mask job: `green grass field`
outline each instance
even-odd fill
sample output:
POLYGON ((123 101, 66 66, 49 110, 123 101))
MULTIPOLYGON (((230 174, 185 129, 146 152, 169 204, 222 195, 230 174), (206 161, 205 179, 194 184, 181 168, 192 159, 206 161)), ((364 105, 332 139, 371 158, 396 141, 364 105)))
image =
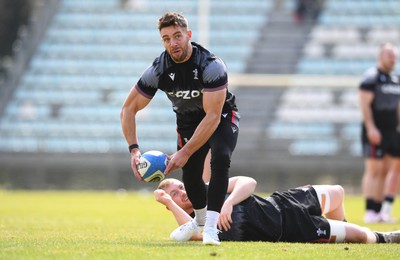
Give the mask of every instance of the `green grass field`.
MULTIPOLYGON (((220 247, 204 246, 199 242, 178 243, 171 240, 168 235, 176 226, 175 221, 170 213, 153 199, 152 193, 116 192, 79 192, 47 191, 40 192, 4 191, 0 192, 0 259, 164 259, 269 259, 273 258, 284 259, 400 259, 400 244, 375 244, 371 245, 353 244, 319 244, 244 242, 223 242, 220 247)), ((346 201, 347 220, 362 225, 362 220, 364 203, 360 196, 347 196, 346 201)), ((376 224, 367 226, 374 230, 388 231, 400 228, 400 224, 376 224)), ((395 205, 395 215, 400 216, 398 201, 395 205)))

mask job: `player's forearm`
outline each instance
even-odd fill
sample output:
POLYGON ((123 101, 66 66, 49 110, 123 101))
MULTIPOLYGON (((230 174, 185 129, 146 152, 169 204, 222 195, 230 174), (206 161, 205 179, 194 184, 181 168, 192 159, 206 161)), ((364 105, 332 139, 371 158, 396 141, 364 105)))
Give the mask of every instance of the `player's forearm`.
POLYGON ((365 105, 361 107, 362 116, 364 124, 367 130, 368 129, 377 127, 375 125, 375 123, 373 117, 373 115, 370 107, 365 105))
POLYGON ((235 184, 235 185, 230 195, 227 199, 228 203, 231 203, 233 206, 238 204, 242 201, 246 199, 254 193, 257 183, 254 179, 246 177, 239 177, 235 184))
POLYGON ((122 108, 120 116, 122 130, 125 138, 128 144, 128 145, 137 144, 138 142, 136 132, 136 128, 135 113, 126 108, 122 108))
POLYGON ((171 201, 166 205, 168 208, 173 214, 179 226, 184 224, 192 220, 192 217, 176 204, 175 202, 171 201))
POLYGON ((360 91, 359 96, 359 101, 361 114, 364 124, 367 129, 374 127, 375 127, 375 122, 374 122, 372 110, 371 105, 373 98, 373 94, 366 91, 360 91))

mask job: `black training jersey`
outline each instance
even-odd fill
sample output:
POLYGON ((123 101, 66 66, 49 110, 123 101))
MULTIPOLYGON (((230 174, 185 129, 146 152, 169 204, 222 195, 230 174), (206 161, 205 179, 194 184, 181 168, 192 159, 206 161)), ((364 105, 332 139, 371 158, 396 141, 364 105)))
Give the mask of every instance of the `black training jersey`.
POLYGON ((183 63, 175 63, 166 50, 157 58, 154 61, 151 66, 147 68, 135 86, 141 94, 149 98, 153 97, 158 89, 164 91, 172 103, 173 109, 177 116, 177 124, 180 129, 188 127, 196 127, 205 116, 202 101, 203 92, 210 91, 216 91, 225 88, 227 92, 226 99, 222 112, 222 115, 237 124, 237 120, 238 116, 235 101, 235 96, 227 90, 228 82, 227 70, 223 61, 198 44, 192 42, 193 52, 189 60, 183 63))
POLYGON ((272 242, 279 241, 282 235, 282 217, 276 204, 275 206, 268 200, 255 195, 251 195, 250 197, 233 207, 233 211, 231 216, 233 222, 229 231, 222 231, 219 235, 220 240, 227 241, 268 241, 272 242))
POLYGON ((359 87, 361 90, 372 91, 374 94, 374 99, 371 105, 373 116, 374 121, 379 130, 385 130, 396 129, 398 122, 397 113, 397 109, 400 96, 400 87, 399 80, 398 76, 395 76, 381 72, 378 68, 374 67, 366 71, 363 76, 359 87))

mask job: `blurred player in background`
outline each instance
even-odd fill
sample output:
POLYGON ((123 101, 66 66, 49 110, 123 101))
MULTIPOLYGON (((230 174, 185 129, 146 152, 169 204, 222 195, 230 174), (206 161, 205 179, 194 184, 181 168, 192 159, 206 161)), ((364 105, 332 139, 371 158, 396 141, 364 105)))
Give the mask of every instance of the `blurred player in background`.
POLYGON ((400 86, 398 76, 390 75, 396 64, 398 49, 389 42, 381 46, 377 61, 377 66, 369 69, 363 75, 359 89, 359 99, 361 112, 363 120, 362 127, 362 145, 363 155, 365 159, 365 169, 362 184, 363 195, 366 200, 366 208, 365 223, 386 222, 392 222, 391 215, 394 200, 400 184, 400 155, 399 110, 400 86))
MULTIPOLYGON (((305 186, 282 192, 276 192, 265 199, 253 194, 257 183, 253 178, 242 176, 236 176, 229 179, 228 193, 219 218, 218 225, 221 231, 219 235, 221 240, 234 241, 307 242, 328 243, 400 243, 400 231, 390 232, 374 232, 368 229, 345 221, 344 198, 344 189, 338 185, 323 185, 305 186), (321 215, 325 214, 326 218, 321 215)), ((162 181, 154 192, 156 200, 167 207, 171 211, 180 227, 174 230, 169 237, 180 242, 191 240, 202 240, 201 230, 193 220, 194 210, 185 190, 183 183, 176 179, 169 178, 162 181)))
POLYGON ((170 12, 163 15, 158 22, 158 27, 165 50, 144 72, 138 82, 131 90, 121 110, 121 119, 122 129, 131 154, 131 165, 136 178, 141 179, 136 167, 141 156, 136 131, 136 113, 148 105, 158 89, 164 91, 172 103, 173 109, 176 115, 178 138, 178 151, 169 157, 169 162, 165 171, 166 175, 177 169, 182 168, 183 172, 182 179, 186 187, 188 196, 194 207, 196 225, 204 226, 205 235, 202 243, 219 245, 217 223, 220 211, 223 204, 228 184, 231 155, 236 145, 239 131, 239 116, 235 102, 235 96, 228 91, 228 83, 227 68, 222 60, 197 43, 191 42, 192 32, 189 28, 187 19, 180 14, 170 12), (202 177, 204 162, 209 150, 211 150, 211 174, 208 191, 202 177))

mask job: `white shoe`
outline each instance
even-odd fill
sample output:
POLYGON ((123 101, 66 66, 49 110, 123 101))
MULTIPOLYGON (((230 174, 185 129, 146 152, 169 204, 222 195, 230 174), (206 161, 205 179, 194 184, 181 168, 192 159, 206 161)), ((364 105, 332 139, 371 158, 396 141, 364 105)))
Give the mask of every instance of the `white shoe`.
POLYGON ((380 216, 381 222, 392 224, 396 223, 397 221, 390 216, 389 214, 386 214, 382 212, 381 211, 380 216))
POLYGON ((364 222, 368 224, 373 223, 378 223, 382 221, 380 214, 375 212, 376 211, 371 210, 367 210, 364 216, 364 222))
POLYGON ((386 243, 400 243, 400 230, 396 231, 390 232, 383 232, 381 233, 383 236, 386 243))
POLYGON ((170 236, 173 240, 180 242, 184 242, 190 240, 191 237, 197 233, 199 233, 201 232, 201 228, 198 226, 196 222, 192 220, 180 226, 171 233, 170 236))
POLYGON ((204 229, 203 234, 203 244, 208 245, 220 245, 221 243, 219 240, 218 233, 221 231, 217 230, 219 229, 213 228, 208 227, 204 229))

